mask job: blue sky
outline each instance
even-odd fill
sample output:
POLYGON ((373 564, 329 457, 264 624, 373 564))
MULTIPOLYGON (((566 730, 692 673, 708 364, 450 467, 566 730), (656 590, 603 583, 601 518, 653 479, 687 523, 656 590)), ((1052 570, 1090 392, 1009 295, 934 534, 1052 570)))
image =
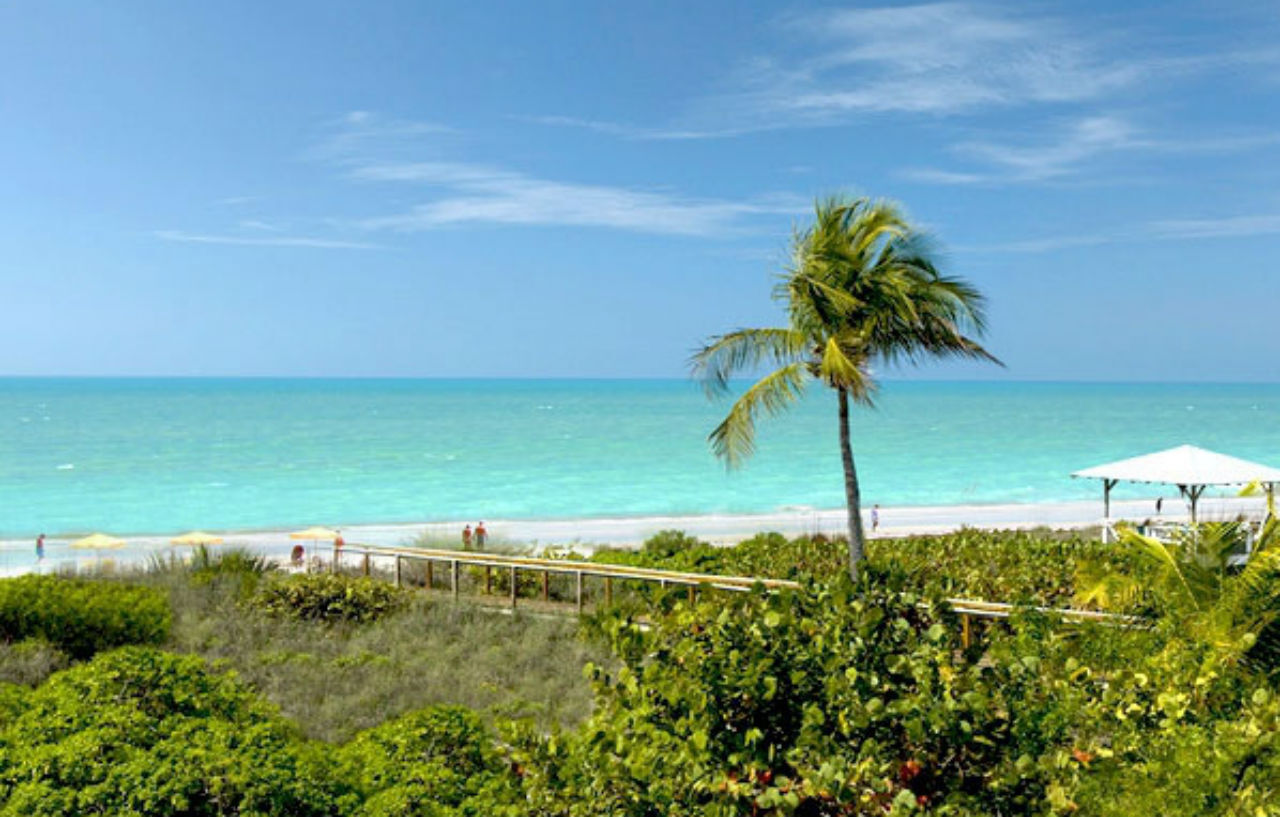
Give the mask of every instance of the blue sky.
POLYGON ((842 191, 897 199, 942 242, 948 270, 970 278, 990 296, 990 347, 1009 364, 1005 371, 968 365, 931 366, 909 376, 1041 379, 1275 380, 1280 335, 1280 13, 1274 3, 955 3, 900 5, 710 2, 581 3, 52 2, 6 3, 0 17, 0 373, 19 375, 681 376, 690 351, 708 334, 780 319, 768 295, 793 225, 803 224, 815 196, 842 191))

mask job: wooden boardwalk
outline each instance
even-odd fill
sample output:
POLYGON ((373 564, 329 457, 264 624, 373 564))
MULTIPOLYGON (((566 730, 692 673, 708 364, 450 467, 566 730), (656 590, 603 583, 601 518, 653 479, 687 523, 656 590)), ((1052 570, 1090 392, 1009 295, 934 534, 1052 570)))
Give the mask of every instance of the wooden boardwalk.
MULTIPOLYGON (((684 588, 688 600, 695 601, 700 590, 747 592, 759 586, 768 592, 798 589, 801 585, 796 581, 674 571, 599 563, 569 558, 557 559, 491 554, 482 552, 353 545, 334 550, 328 566, 333 571, 356 566, 366 576, 384 576, 401 586, 408 585, 437 591, 442 583, 455 600, 461 597, 465 585, 469 596, 480 595, 489 599, 500 597, 514 609, 523 598, 561 607, 571 603, 579 615, 590 606, 596 609, 613 604, 616 582, 638 583, 663 589, 684 588)), ((964 645, 972 643, 973 621, 1007 619, 1016 611, 1035 610, 1074 623, 1096 622, 1122 626, 1142 626, 1141 618, 1073 608, 1030 607, 974 599, 952 598, 945 600, 960 617, 964 645)))

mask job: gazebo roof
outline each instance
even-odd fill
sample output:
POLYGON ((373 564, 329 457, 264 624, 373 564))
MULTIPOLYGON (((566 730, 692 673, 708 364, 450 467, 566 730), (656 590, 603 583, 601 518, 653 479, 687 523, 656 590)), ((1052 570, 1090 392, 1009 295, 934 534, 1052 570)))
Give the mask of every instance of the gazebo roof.
POLYGON ((1172 484, 1181 486, 1236 485, 1255 482, 1280 483, 1280 469, 1256 463, 1189 445, 1183 445, 1171 449, 1093 467, 1073 473, 1072 477, 1131 482, 1172 484))

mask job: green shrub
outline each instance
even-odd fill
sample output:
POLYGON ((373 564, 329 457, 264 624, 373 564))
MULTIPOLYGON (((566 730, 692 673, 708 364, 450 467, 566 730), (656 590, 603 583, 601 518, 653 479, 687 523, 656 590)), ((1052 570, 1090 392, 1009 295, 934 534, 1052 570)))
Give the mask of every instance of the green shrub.
POLYGON ((340 750, 337 764, 337 776, 355 788, 364 804, 353 813, 366 817, 461 814, 472 815, 521 815, 526 812, 515 807, 519 801, 519 789, 495 747, 494 741, 475 713, 461 707, 435 707, 402 716, 358 735, 340 750))
MULTIPOLYGON (((547 738, 515 729, 511 736, 535 813, 703 815, 866 814, 887 812, 896 803, 950 803, 954 808, 989 803, 990 813, 1009 813, 1021 791, 1011 793, 994 787, 1019 751, 1011 737, 1010 712, 991 669, 972 664, 958 654, 954 623, 945 610, 911 595, 873 591, 860 594, 841 586, 777 595, 749 594, 693 607, 681 606, 646 629, 622 617, 604 621, 624 668, 616 673, 596 671, 596 712, 576 735, 547 738)), ((1032 774, 1026 784, 1034 798, 1043 780, 1032 774)))
MULTIPOLYGON (((1046 531, 991 531, 965 529, 949 534, 868 541, 866 569, 875 574, 900 576, 904 587, 917 593, 1069 607, 1075 594, 1076 577, 1081 565, 1102 565, 1108 569, 1128 564, 1131 560, 1117 549, 1073 533, 1064 535, 1046 531)), ((789 539, 776 532, 759 534, 732 547, 711 546, 677 531, 664 531, 646 542, 639 551, 602 549, 591 557, 595 562, 696 572, 778 579, 832 581, 847 572, 847 547, 845 539, 829 539, 820 535, 789 539)))
POLYGON ((0 816, 103 814, 158 815, 229 815, 252 814, 326 815, 335 813, 339 789, 327 779, 312 749, 298 739, 292 726, 231 676, 209 673, 200 658, 171 655, 150 649, 133 647, 103 654, 89 662, 57 674, 29 694, 22 711, 0 726, 0 816))
POLYGON ((0 638, 12 642, 35 638, 45 640, 76 659, 84 659, 101 650, 128 644, 159 644, 167 638, 171 625, 171 613, 166 595, 157 589, 114 582, 34 575, 0 581, 0 638))
POLYGON ((242 548, 232 548, 218 551, 200 544, 193 549, 190 566, 193 577, 200 581, 210 581, 224 577, 254 580, 277 569, 277 565, 265 556, 242 548))
POLYGON ((260 586, 252 598, 252 604, 265 612, 309 621, 362 623, 372 621, 401 609, 408 603, 409 595, 407 591, 385 582, 370 578, 318 573, 276 577, 260 586))

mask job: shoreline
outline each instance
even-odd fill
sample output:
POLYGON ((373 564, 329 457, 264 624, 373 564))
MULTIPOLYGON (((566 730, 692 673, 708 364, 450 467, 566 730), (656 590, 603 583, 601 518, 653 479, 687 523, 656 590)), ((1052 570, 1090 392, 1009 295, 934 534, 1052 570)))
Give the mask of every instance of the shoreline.
MULTIPOLYGON (((791 537, 804 534, 842 535, 846 525, 844 508, 791 510, 749 514, 706 514, 554 519, 485 519, 493 547, 568 548, 589 551, 597 547, 635 547, 660 530, 677 529, 716 545, 731 545, 762 532, 775 531, 791 537)), ((870 507, 862 508, 868 536, 886 538, 944 533, 966 527, 1007 530, 1046 527, 1061 529, 1097 528, 1102 522, 1101 501, 1078 500, 1061 502, 880 507, 880 527, 873 533, 870 528, 870 507)), ((120 549, 99 551, 73 550, 67 544, 73 537, 47 538, 47 558, 39 565, 34 560, 33 539, 0 539, 0 575, 111 561, 133 563, 181 549, 169 546, 170 534, 124 536, 128 544, 120 549)), ((339 526, 348 546, 368 545, 397 546, 424 540, 429 546, 444 549, 459 548, 462 527, 477 520, 439 522, 374 524, 339 526)), ((222 532, 225 547, 245 547, 273 556, 285 555, 298 541, 290 539, 288 529, 222 532)), ((1162 514, 1155 514, 1154 499, 1112 501, 1112 519, 1182 521, 1188 519, 1185 504, 1174 498, 1166 502, 1162 514)), ((1201 500, 1201 520, 1228 519, 1242 513, 1253 517, 1266 511, 1263 498, 1218 497, 1201 500)), ((307 550, 330 547, 328 542, 303 542, 307 550)))

